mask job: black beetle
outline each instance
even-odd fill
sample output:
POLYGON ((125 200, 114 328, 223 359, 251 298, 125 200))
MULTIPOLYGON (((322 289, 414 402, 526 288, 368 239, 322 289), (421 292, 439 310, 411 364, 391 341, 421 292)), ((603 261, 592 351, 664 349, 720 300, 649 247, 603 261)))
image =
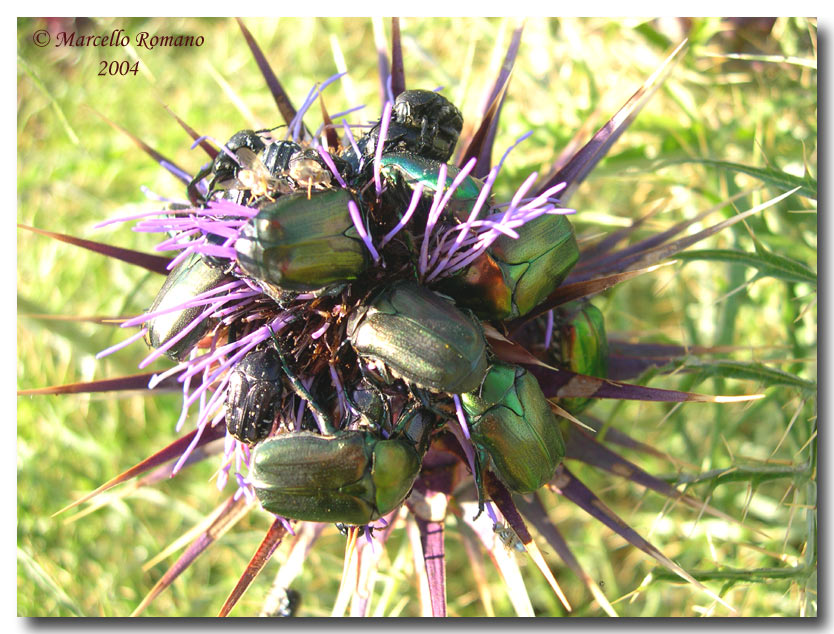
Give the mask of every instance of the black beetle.
POLYGON ((267 437, 271 430, 282 394, 282 363, 276 348, 271 345, 250 351, 238 364, 233 371, 229 380, 228 393, 226 403, 226 422, 228 433, 242 442, 253 444, 267 437))
MULTIPOLYGON (((238 162, 222 150, 215 159, 211 169, 212 176, 208 183, 210 192, 218 183, 234 179, 238 172, 239 168, 238 162)), ((266 143, 258 133, 252 130, 241 130, 234 134, 224 146, 233 154, 241 148, 247 148, 256 154, 260 154, 266 147, 266 143)), ((195 179, 201 178, 200 173, 195 179)))
MULTIPOLYGON (((458 108, 441 94, 426 90, 408 90, 399 94, 394 101, 392 115, 384 142, 383 152, 410 152, 424 158, 447 162, 451 157, 463 126, 463 118, 458 108)), ((378 142, 382 123, 378 122, 357 144, 362 156, 356 156, 356 152, 352 147, 347 149, 342 156, 356 170, 360 158, 373 156, 378 142)))

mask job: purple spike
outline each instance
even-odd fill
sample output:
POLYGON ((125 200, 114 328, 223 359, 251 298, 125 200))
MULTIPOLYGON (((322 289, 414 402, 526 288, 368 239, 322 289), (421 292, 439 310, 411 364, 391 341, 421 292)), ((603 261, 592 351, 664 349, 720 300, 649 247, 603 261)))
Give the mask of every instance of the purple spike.
POLYGON ((546 333, 545 331, 544 348, 545 350, 549 350, 551 344, 554 325, 554 312, 552 309, 547 312, 546 333))
POLYGON ((199 325, 205 321, 210 316, 214 309, 214 306, 209 306, 203 311, 175 336, 170 338, 162 345, 156 349, 138 364, 138 368, 144 368, 160 357, 199 325))
POLYGON ((334 120, 344 117, 349 114, 359 111, 365 108, 367 106, 363 104, 361 105, 352 107, 344 111, 341 111, 335 114, 331 115, 331 119, 334 120))
POLYGON ((203 292, 196 295, 190 299, 175 306, 143 314, 125 321, 120 325, 122 328, 136 326, 145 323, 151 319, 158 317, 162 315, 194 307, 208 304, 226 302, 229 298, 244 297, 248 297, 247 293, 254 294, 254 292, 246 292, 239 294, 232 294, 219 298, 216 296, 222 293, 239 289, 245 286, 240 280, 235 280, 231 282, 203 292))
POLYGON ((424 187, 423 183, 418 183, 413 192, 409 206, 404 214, 398 223, 389 233, 385 235, 380 244, 380 248, 383 248, 400 230, 406 226, 414 212, 421 198, 424 187))
POLYGON ((444 528, 443 522, 425 521, 418 516, 415 517, 419 530, 424 562, 428 581, 432 616, 437 617, 446 617, 446 602, 444 528))
POLYGON ((491 502, 487 500, 484 503, 484 507, 491 521, 495 524, 500 523, 498 518, 491 502))
POLYGON ((388 82, 390 75, 389 61, 387 55, 382 22, 381 19, 373 19, 372 23, 373 25, 374 40, 377 51, 379 79, 380 79, 380 94, 381 100, 387 100, 388 86, 388 82))
POLYGON ((392 43, 391 52, 391 91, 392 99, 396 97, 405 90, 406 85, 405 80, 399 19, 398 17, 392 17, 391 22, 391 28, 392 32, 391 39, 392 43))
POLYGON ((147 329, 144 328, 137 333, 127 339, 96 354, 95 358, 100 359, 109 355, 121 349, 142 338, 147 333, 147 329))
POLYGON ((237 20, 249 48, 269 88, 275 102, 282 116, 288 125, 295 118, 295 110, 274 73, 260 48, 247 28, 239 18, 237 20))
POLYGON ((459 422, 465 438, 470 441, 470 435, 468 426, 461 402, 458 394, 452 394, 455 405, 457 418, 459 422))
POLYGON ((317 150, 322 159, 333 174, 336 178, 342 188, 345 189, 348 187, 346 183, 339 172, 329 153, 330 152, 325 151, 322 147, 318 147, 317 150))
POLYGON ((380 258, 379 254, 374 247, 370 237, 365 227, 357 205, 354 200, 348 200, 348 207, 351 218, 356 229, 366 246, 370 252, 374 262, 379 262, 380 258))
POLYGON ((345 134, 356 156, 360 157, 359 169, 361 169, 363 164, 364 158, 361 153, 351 131, 350 127, 345 120, 343 122, 343 129, 345 130, 345 134))
POLYGON ((440 166, 438 174, 437 187, 432 205, 429 211, 419 257, 418 270, 421 276, 425 274, 428 262, 428 249, 431 235, 443 209, 440 205, 443 191, 445 187, 447 175, 447 166, 445 163, 440 166))
POLYGON ((382 153, 391 117, 393 104, 391 101, 386 101, 381 119, 379 136, 377 140, 377 147, 375 148, 374 167, 374 179, 377 197, 379 197, 382 191, 382 187, 380 171, 382 153))
POLYGON ((309 108, 321 94, 324 89, 332 83, 347 73, 340 73, 330 77, 319 85, 318 83, 312 87, 307 97, 301 107, 295 115, 294 119, 290 122, 288 132, 292 132, 292 140, 299 141, 302 130, 303 118, 309 108))

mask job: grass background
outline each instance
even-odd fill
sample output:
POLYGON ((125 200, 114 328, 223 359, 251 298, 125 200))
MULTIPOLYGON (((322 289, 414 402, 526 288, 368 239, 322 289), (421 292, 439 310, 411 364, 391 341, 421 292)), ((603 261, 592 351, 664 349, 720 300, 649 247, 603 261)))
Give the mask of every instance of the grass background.
MULTIPOLYGON (((103 34, 122 27, 135 43, 137 33, 203 35, 206 44, 198 48, 37 48, 31 37, 45 22, 18 20, 18 222, 147 251, 155 239, 120 227, 92 230, 101 219, 154 206, 140 193, 141 184, 162 195, 182 197, 183 187, 94 113, 100 111, 191 171, 205 159, 160 104, 165 104, 197 130, 223 141, 243 127, 272 127, 280 121, 270 96, 233 19, 95 19, 89 32, 103 34), (139 61, 138 75, 99 77, 100 61, 139 61), (227 86, 246 107, 237 109, 227 86)), ((629 523, 685 569, 707 573, 704 582, 747 616, 815 614, 815 408, 812 395, 799 389, 694 373, 654 378, 650 385, 718 394, 766 393, 754 404, 671 405, 599 402, 589 412, 688 464, 685 474, 735 468, 736 482, 708 479, 690 491, 744 523, 743 527, 666 505, 660 497, 577 464, 568 465, 629 523)), ((141 565, 225 499, 210 480, 216 466, 209 460, 152 489, 142 489, 72 523, 49 515, 174 439, 179 397, 128 395, 21 396, 18 401, 17 477, 18 615, 128 615, 171 562, 143 571, 141 565)), ((816 24, 806 19, 778 19, 770 36, 717 19, 692 21, 689 51, 666 83, 571 201, 579 235, 598 235, 624 226, 656 205, 663 207, 639 235, 668 227, 762 181, 696 162, 657 167, 658 159, 718 159, 816 178, 816 24), (757 52, 794 59, 727 59, 753 42, 757 52)), ((498 133, 496 154, 529 129, 536 132, 509 160, 498 190, 505 195, 531 171, 545 169, 589 118, 597 127, 613 114, 658 66, 670 45, 679 41, 680 22, 606 19, 530 19, 527 24, 498 133)), ((816 305, 813 285, 767 277, 726 298, 755 272, 742 265, 698 261, 674 265, 616 288, 594 302, 605 312, 609 332, 649 341, 732 347, 720 357, 759 362, 809 380, 816 380, 816 305)), ((77 322, 46 321, 31 315, 130 315, 149 307, 160 284, 159 277, 62 243, 18 230, 18 389, 132 374, 145 351, 139 344, 99 362, 92 355, 124 337, 118 329, 77 322)), ((333 43, 337 42, 351 75, 325 92, 330 113, 365 102, 364 120, 378 116, 379 92, 371 20, 246 19, 247 23, 297 106, 314 83, 334 74, 333 43)), ((588 571, 624 616, 691 616, 728 613, 694 588, 664 576, 655 563, 564 500, 548 495, 554 518, 588 571)), ((405 19, 401 21, 408 87, 442 87, 473 124, 510 38, 511 22, 490 19, 405 19)), ((145 612, 149 615, 196 616, 216 614, 269 524, 266 514, 253 513, 189 569, 145 612)), ((769 249, 816 268, 816 202, 795 196, 710 240, 710 246, 753 252, 750 231, 769 249)), ((344 538, 329 529, 314 550, 294 587, 303 593, 302 615, 328 615, 338 587, 344 538)), ((418 609, 406 539, 394 536, 381 577, 393 590, 381 613, 416 616, 418 609)), ((447 530, 449 614, 484 614, 454 523, 447 530)), ((575 576, 551 552, 549 561, 579 616, 602 614, 575 576)), ((284 552, 280 550, 232 614, 256 615, 284 552)), ((559 615, 561 610, 532 564, 521 564, 537 614, 559 615)), ((769 183, 711 216, 709 225, 785 191, 769 183)), ((671 462, 625 454, 651 472, 675 479, 680 469, 671 462)), ((487 563, 496 614, 513 615, 499 578, 487 563)), ((314 107, 307 124, 316 128, 319 114, 314 107)))

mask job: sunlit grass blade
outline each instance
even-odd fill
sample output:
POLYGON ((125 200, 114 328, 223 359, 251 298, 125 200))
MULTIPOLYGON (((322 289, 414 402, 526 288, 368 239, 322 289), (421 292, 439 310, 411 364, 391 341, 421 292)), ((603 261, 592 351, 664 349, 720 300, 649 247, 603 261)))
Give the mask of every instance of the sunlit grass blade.
POLYGON ((184 184, 188 185, 191 180, 189 173, 155 149, 143 141, 137 136, 111 120, 103 114, 91 107, 89 108, 112 128, 127 136, 132 142, 160 165, 184 184))
POLYGON ((347 538, 345 546, 345 551, 343 567, 339 590, 330 616, 336 618, 344 616, 351 599, 355 591, 358 580, 358 566, 357 543, 360 527, 356 526, 350 526, 347 530, 347 538))
MULTIPOLYGON (((681 502, 690 507, 722 519, 728 522, 743 525, 738 520, 716 509, 701 501, 682 493, 664 481, 651 475, 638 466, 612 451, 581 430, 573 428, 569 432, 565 439, 566 449, 566 458, 579 460, 585 463, 636 483, 674 500, 681 502)), ((765 535, 762 531, 758 531, 761 535, 765 535)))
POLYGON ((816 70, 817 68, 817 60, 812 58, 801 58, 792 56, 757 54, 739 53, 713 53, 699 50, 698 55, 702 57, 750 61, 756 61, 780 64, 789 64, 816 70))
POLYGON ((383 528, 374 530, 372 542, 364 541, 360 544, 359 555, 359 574, 355 593, 351 599, 350 616, 355 617, 369 617, 374 587, 377 578, 377 574, 385 560, 387 542, 392 533, 393 529, 399 522, 399 514, 395 512, 386 516, 387 525, 383 528))
POLYGON ((248 587, 264 567, 280 544, 287 531, 285 525, 277 518, 273 522, 240 578, 219 612, 218 617, 226 617, 243 595, 248 587))
POLYGON ((696 586, 735 614, 735 609, 695 579, 686 571, 665 556, 655 547, 636 532, 571 473, 564 465, 559 465, 554 479, 551 483, 552 488, 622 537, 628 542, 652 557, 680 577, 696 586))
POLYGON ((68 596, 53 577, 38 563, 36 559, 25 550, 18 546, 17 551, 18 574, 27 577, 43 590, 46 595, 52 598, 62 607, 75 616, 86 616, 81 607, 68 596))
POLYGON ((473 576, 483 609, 484 616, 489 617, 495 616, 489 582, 488 582, 484 567, 482 554, 473 535, 467 530, 460 530, 458 534, 464 547, 469 565, 469 569, 473 576))
POLYGON ((667 77, 685 49, 687 44, 685 39, 667 57, 661 65, 643 84, 617 113, 599 130, 585 146, 581 149, 549 180, 538 189, 538 194, 559 183, 567 183, 567 187, 560 194, 561 201, 565 203, 589 173, 605 155, 609 149, 631 123, 667 77))
POLYGON ((794 374, 771 368, 759 363, 727 360, 717 360, 713 361, 690 362, 683 366, 706 376, 750 380, 757 381, 762 387, 786 386, 800 390, 805 393, 815 393, 817 389, 816 382, 802 379, 794 374))
POLYGON ((678 240, 649 250, 621 261, 620 265, 626 267, 646 267, 662 260, 670 258, 688 247, 749 217, 773 206, 797 192, 799 188, 795 188, 762 203, 748 210, 696 233, 678 240))
POLYGON ((107 244, 89 240, 77 238, 67 235, 44 230, 18 223, 18 227, 50 238, 87 249, 91 251, 141 267, 153 272, 165 275, 169 273, 166 267, 171 262, 169 258, 144 253, 107 244))
POLYGON ((463 503, 458 518, 467 527, 472 530, 481 542, 502 579, 504 588, 517 615, 523 617, 534 617, 535 613, 515 556, 503 544, 494 534, 491 520, 482 513, 478 519, 473 519, 477 512, 477 503, 463 503))
MULTIPOLYGON (((195 142, 203 136, 199 134, 175 113, 171 109, 168 105, 162 104, 163 108, 168 112, 195 142)), ((211 146, 207 140, 203 139, 199 143, 199 147, 204 150, 209 157, 213 160, 217 157, 219 150, 211 146)))
POLYGON ((492 166, 491 159, 495 136, 503 102, 507 91, 520 44, 523 28, 523 24, 514 29, 509 46, 497 78, 492 88, 488 107, 483 116, 479 127, 458 158, 458 165, 463 166, 473 157, 477 158, 477 163, 472 172, 473 177, 485 178, 489 173, 492 166))
POLYGON ((525 518, 535 527, 538 532, 556 552, 565 563, 582 581, 589 590, 601 608, 611 617, 617 617, 618 615, 595 581, 583 569, 566 542, 558 529, 550 520, 545 509, 537 495, 533 493, 528 500, 519 494, 513 497, 515 504, 525 518))
POLYGON ((781 190, 794 189, 801 195, 812 200, 817 201, 817 179, 808 174, 801 177, 771 167, 755 167, 724 160, 701 158, 684 158, 665 161, 654 167, 663 167, 676 164, 690 163, 708 165, 733 172, 746 174, 755 178, 770 186, 781 190))
POLYGON ((137 616, 186 569, 193 563, 196 558, 219 539, 252 509, 255 503, 248 501, 244 495, 236 500, 232 496, 220 507, 220 511, 215 517, 209 516, 197 525, 202 529, 200 535, 193 541, 182 555, 170 567, 136 608, 130 616, 137 616))
POLYGON ((48 100, 63 129, 72 143, 77 146, 80 145, 79 137, 69 122, 63 109, 51 93, 44 84, 35 70, 24 58, 18 55, 17 59, 19 63, 35 84, 48 100))
MULTIPOLYGON (((194 439, 199 430, 194 430, 173 442, 164 448, 103 484, 96 489, 58 511, 54 513, 53 517, 65 512, 93 498, 103 492, 119 484, 137 476, 163 463, 180 457, 194 439)), ((202 446, 225 435, 225 426, 218 425, 214 427, 207 427, 198 441, 196 447, 202 446)))
POLYGON ((677 483, 688 485, 707 482, 714 486, 731 482, 754 482, 758 484, 770 481, 791 478, 798 476, 805 478, 810 477, 813 473, 813 466, 806 462, 794 464, 770 464, 752 465, 738 464, 730 467, 692 474, 680 473, 677 477, 677 483))
POLYGON ((728 263, 739 264, 753 268, 758 271, 756 278, 771 277, 788 282, 807 283, 817 287, 817 274, 802 263, 794 259, 772 253, 752 253, 723 249, 708 249, 706 250, 685 251, 675 255, 676 259, 687 261, 718 261, 728 263))
POLYGON ((228 99, 237 110, 250 129, 256 130, 265 128, 265 126, 246 104, 238 93, 211 63, 206 62, 204 66, 208 74, 221 89, 226 99, 228 99))

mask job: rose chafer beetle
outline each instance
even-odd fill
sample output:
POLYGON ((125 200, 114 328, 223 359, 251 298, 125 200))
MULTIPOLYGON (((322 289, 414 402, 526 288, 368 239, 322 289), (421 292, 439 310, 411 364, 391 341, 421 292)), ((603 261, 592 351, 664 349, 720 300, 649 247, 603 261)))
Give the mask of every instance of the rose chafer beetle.
MULTIPOLYGON (((198 295, 215 288, 233 279, 222 270, 207 264, 199 254, 193 254, 173 269, 164 282, 148 312, 152 313, 167 310, 184 304, 198 295)), ((210 329, 212 324, 210 320, 195 321, 204 310, 206 306, 196 306, 172 311, 149 319, 145 325, 147 329, 146 341, 152 348, 159 348, 176 338, 175 343, 165 351, 166 356, 181 362, 210 329)))
MULTIPOLYGON (((608 371, 608 345, 603 316, 600 310, 588 301, 568 304, 560 311, 564 316, 560 327, 559 352, 561 366, 577 373, 602 378, 606 378, 608 371)), ((590 398, 564 398, 560 402, 563 407, 573 413, 578 413, 590 403, 590 398)))
MULTIPOLYGON (((438 189, 439 170, 443 163, 408 153, 383 154, 380 160, 380 170, 387 183, 392 186, 394 201, 389 195, 389 202, 400 207, 405 207, 411 198, 412 190, 419 184, 423 185, 423 198, 431 198, 438 189)), ((468 175, 455 190, 445 210, 449 214, 462 221, 467 219, 481 190, 482 183, 468 175)), ((460 171, 457 167, 448 164, 446 183, 447 187, 460 171)))
POLYGON ((476 319, 460 310, 450 301, 411 281, 400 281, 386 288, 350 315, 347 327, 348 339, 360 358, 381 364, 395 376, 432 391, 454 394, 471 391, 480 385, 488 366, 486 341, 482 330, 476 319))
POLYGON ((497 477, 513 491, 522 493, 535 491, 552 479, 556 468, 564 458, 565 448, 558 422, 535 377, 522 367, 497 362, 489 370, 480 389, 461 395, 461 402, 469 420, 471 440, 478 454, 476 482, 482 500, 482 470, 490 466, 497 477))
POLYGON ((559 286, 577 262, 579 253, 573 227, 566 216, 544 214, 516 229, 519 236, 516 240, 503 234, 477 259, 459 274, 449 279, 450 286, 455 288, 454 294, 460 305, 470 308, 483 319, 507 319, 525 315, 538 305, 559 286))
POLYGON ((301 432, 272 437, 257 445, 253 453, 250 481, 263 508, 277 515, 294 519, 319 522, 336 522, 353 525, 365 525, 397 508, 408 495, 417 476, 435 423, 432 415, 424 410, 412 407, 402 414, 391 438, 383 439, 373 430, 342 431, 326 436, 305 432, 301 432))
POLYGON ((322 290, 326 287, 356 279, 368 266, 367 250, 357 233, 348 209, 352 194, 342 188, 318 193, 309 199, 301 193, 284 196, 262 208, 260 212, 243 227, 235 244, 237 262, 244 273, 259 282, 268 294, 280 297, 282 291, 306 292, 322 290))

